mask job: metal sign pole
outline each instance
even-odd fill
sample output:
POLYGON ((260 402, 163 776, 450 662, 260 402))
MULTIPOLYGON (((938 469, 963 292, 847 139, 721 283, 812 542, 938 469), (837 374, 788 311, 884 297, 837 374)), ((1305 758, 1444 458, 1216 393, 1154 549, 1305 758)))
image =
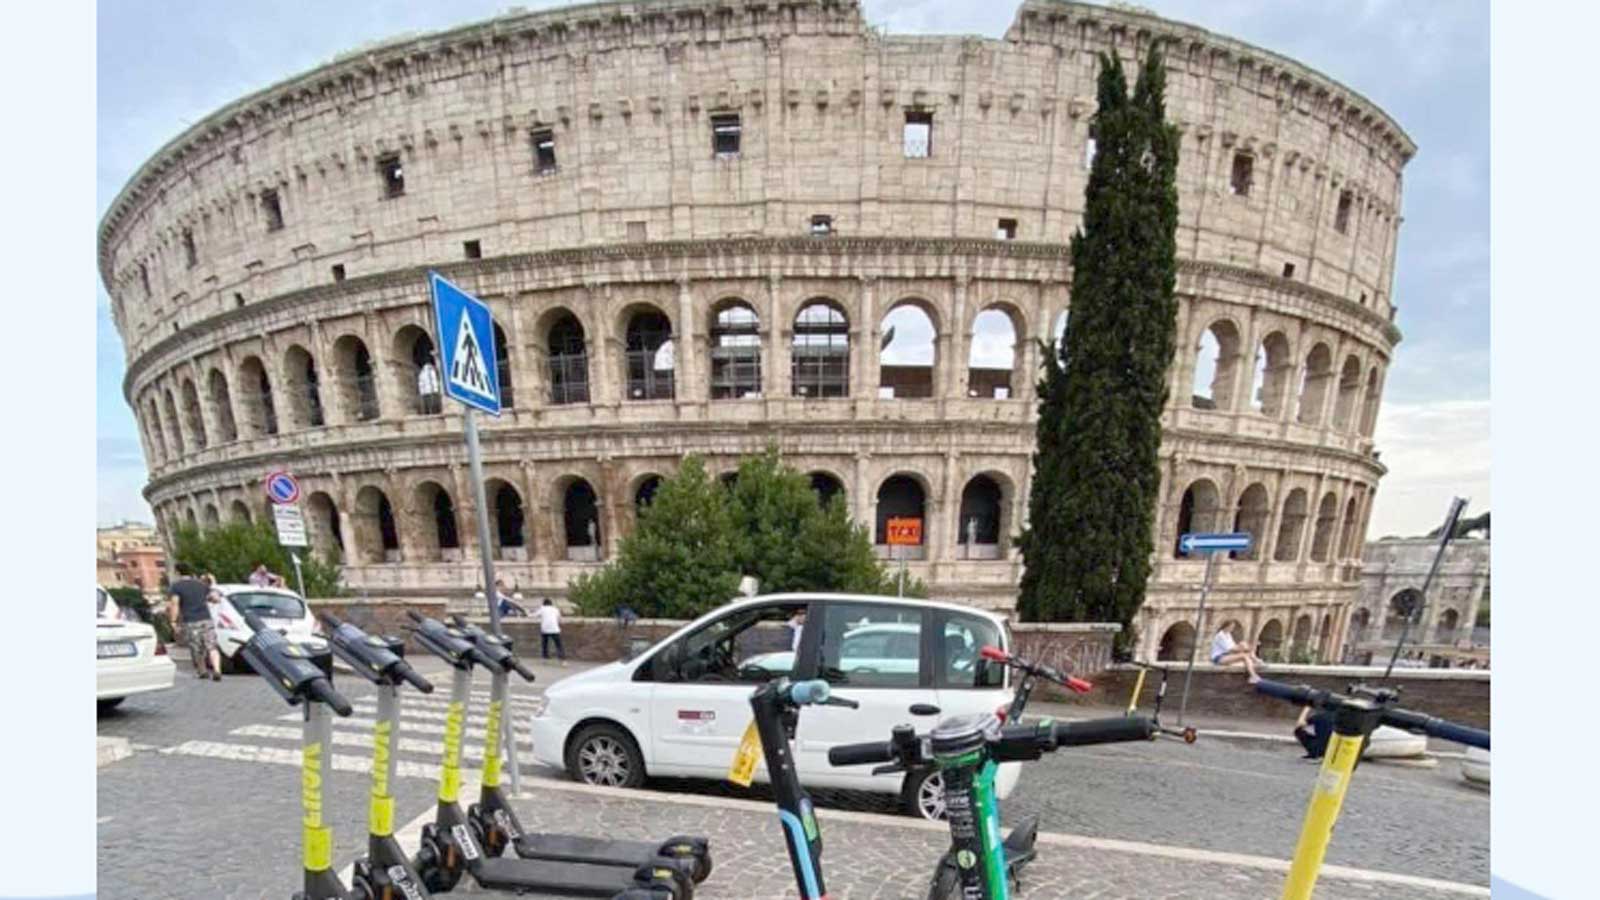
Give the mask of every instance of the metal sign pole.
POLYGON ((469 405, 464 412, 465 433, 468 452, 470 473, 476 509, 476 520, 491 630, 497 636, 502 636, 492 550, 492 537, 490 532, 482 468, 481 453, 475 411, 469 405))
POLYGON ((304 585, 301 563, 298 555, 294 550, 290 550, 289 554, 294 568, 300 595, 303 599, 307 599, 306 592, 304 585))
POLYGON ((1451 507, 1441 532, 1441 538, 1428 572, 1420 590, 1421 598, 1414 609, 1403 620, 1402 631, 1386 668, 1383 678, 1389 679, 1408 636, 1412 620, 1419 617, 1428 604, 1428 592, 1441 566, 1444 553, 1452 537, 1460 516, 1469 501, 1463 498, 1453 498, 1451 507))
POLYGON ((897 585, 897 597, 903 597, 904 593, 906 573, 906 553, 903 547, 896 545, 895 550, 900 559, 899 574, 897 585))
POLYGON ((1212 585, 1217 550, 1207 551, 1207 561, 1199 599, 1193 637, 1185 677, 1177 725, 1182 726, 1185 722, 1185 717, 1196 653, 1201 640, 1205 603, 1212 585))

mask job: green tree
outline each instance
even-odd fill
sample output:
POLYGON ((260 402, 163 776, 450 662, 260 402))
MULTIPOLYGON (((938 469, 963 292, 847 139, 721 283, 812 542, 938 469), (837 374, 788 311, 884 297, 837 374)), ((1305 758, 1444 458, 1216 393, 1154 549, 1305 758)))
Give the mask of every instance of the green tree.
MULTIPOLYGON (((292 561, 287 550, 278 543, 274 526, 264 521, 252 522, 234 522, 202 529, 194 525, 181 526, 173 536, 173 563, 187 565, 197 572, 209 572, 221 583, 244 583, 257 562, 265 563, 270 570, 282 576, 291 588, 296 588, 292 561)), ((338 559, 334 557, 318 560, 313 553, 304 553, 300 561, 307 598, 335 597, 340 595, 338 559)))
POLYGON ((1059 355, 1049 360, 1041 383, 1036 472, 1030 497, 1030 530, 1022 543, 1025 566, 1018 609, 1026 621, 1098 620, 1123 623, 1123 640, 1143 599, 1151 565, 1154 511, 1159 492, 1160 416, 1167 397, 1166 378, 1176 343, 1176 252, 1178 135, 1165 119, 1165 68, 1158 48, 1148 53, 1130 97, 1120 58, 1103 54, 1098 85, 1098 107, 1090 126, 1097 147, 1087 188, 1084 221, 1072 237, 1072 311, 1059 355))

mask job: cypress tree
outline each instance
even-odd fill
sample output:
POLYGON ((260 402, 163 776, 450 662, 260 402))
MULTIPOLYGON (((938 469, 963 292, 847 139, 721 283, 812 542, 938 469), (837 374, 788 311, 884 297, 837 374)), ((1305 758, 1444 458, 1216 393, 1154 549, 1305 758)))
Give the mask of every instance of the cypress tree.
POLYGON ((1071 239, 1072 280, 1071 313, 1059 353, 1049 353, 1041 382, 1034 478, 1029 500, 1030 529, 1021 542, 1025 564, 1018 610, 1024 621, 1118 621, 1126 643, 1150 573, 1155 505, 1159 495, 1160 417, 1167 398, 1167 374, 1176 343, 1176 254, 1178 134, 1165 120, 1165 68, 1158 49, 1147 56, 1130 97, 1122 64, 1115 55, 1101 55, 1097 110, 1089 126, 1096 150, 1087 187, 1084 220, 1071 239))

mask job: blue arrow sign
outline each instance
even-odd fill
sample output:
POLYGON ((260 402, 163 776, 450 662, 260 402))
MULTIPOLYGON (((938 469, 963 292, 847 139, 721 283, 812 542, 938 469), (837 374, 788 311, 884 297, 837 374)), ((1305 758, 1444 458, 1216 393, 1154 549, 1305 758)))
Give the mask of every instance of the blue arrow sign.
POLYGON ((1181 536, 1179 548, 1185 554, 1198 552, 1243 551, 1249 550, 1252 544, 1252 536, 1248 533, 1188 533, 1181 536))
POLYGON ((500 415, 501 405, 492 316, 487 305, 459 288, 435 272, 429 272, 434 309, 437 338, 441 354, 443 387, 446 394, 459 402, 494 416, 500 415))

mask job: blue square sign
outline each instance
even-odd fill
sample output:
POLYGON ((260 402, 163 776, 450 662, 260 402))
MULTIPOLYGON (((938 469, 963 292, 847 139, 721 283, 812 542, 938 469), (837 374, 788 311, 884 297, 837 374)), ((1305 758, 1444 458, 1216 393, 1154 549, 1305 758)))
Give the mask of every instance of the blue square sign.
POLYGON ((501 415, 501 406, 492 317, 488 306, 435 272, 429 272, 434 309, 437 339, 441 354, 443 388, 446 395, 462 403, 494 416, 501 415))

